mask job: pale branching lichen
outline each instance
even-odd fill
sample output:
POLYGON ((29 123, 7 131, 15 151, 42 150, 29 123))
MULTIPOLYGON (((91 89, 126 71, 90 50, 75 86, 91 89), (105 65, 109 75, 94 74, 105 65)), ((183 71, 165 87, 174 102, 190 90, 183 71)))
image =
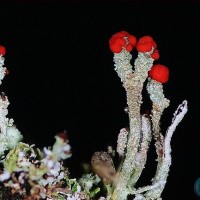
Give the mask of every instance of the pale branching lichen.
MULTIPOLYGON (((165 109, 170 105, 170 101, 165 97, 163 90, 163 84, 167 82, 169 77, 169 71, 166 66, 158 64, 154 65, 154 60, 159 59, 159 54, 156 43, 151 36, 141 37, 137 42, 136 37, 125 31, 121 31, 113 35, 109 42, 110 48, 114 55, 113 61, 114 61, 115 70, 119 77, 126 92, 127 104, 126 112, 129 118, 129 128, 123 128, 119 131, 116 151, 112 146, 108 146, 108 150, 95 152, 91 159, 91 172, 82 174, 79 178, 71 178, 68 168, 64 163, 64 160, 70 158, 72 154, 66 132, 60 133, 55 136, 55 142, 52 147, 36 148, 34 144, 29 145, 23 142, 23 136, 14 124, 14 119, 7 119, 9 100, 3 92, 0 97, 0 160, 1 164, 0 177, 0 194, 4 199, 23 200, 90 200, 94 199, 103 200, 126 200, 130 197, 134 200, 162 200, 161 196, 166 184, 171 164, 171 138, 177 126, 181 121, 187 112, 187 102, 185 99, 178 107, 174 114, 172 121, 165 134, 161 133, 160 122, 161 118, 165 109), (147 155, 150 144, 154 139, 157 156, 157 167, 155 175, 152 180, 152 184, 138 188, 136 184, 141 176, 147 161, 147 155), (152 103, 151 112, 145 114, 141 112, 141 106, 143 103, 142 92, 145 85, 152 103), (139 56, 134 60, 134 68, 131 63, 132 55, 129 53, 136 47, 139 56), (114 162, 115 152, 117 152, 119 163, 114 162)), ((0 84, 5 76, 8 72, 4 66, 4 59, 5 49, 2 45, 0 48, 0 84)))
MULTIPOLYGON (((176 127, 187 112, 187 101, 185 100, 180 105, 175 113, 171 124, 164 135, 161 133, 160 122, 164 109, 168 107, 170 102, 164 95, 163 90, 163 84, 167 82, 169 77, 169 71, 166 66, 158 64, 153 64, 154 60, 159 60, 159 54, 156 43, 151 36, 147 36, 141 37, 136 43, 136 38, 124 30, 113 35, 109 41, 110 49, 114 54, 114 58, 113 58, 115 69, 121 81, 126 92, 127 102, 127 106, 126 111, 129 117, 129 132, 125 129, 121 129, 118 136, 117 149, 118 154, 121 159, 118 169, 115 174, 115 179, 110 183, 108 188, 107 199, 116 200, 125 200, 130 197, 135 200, 161 200, 161 195, 166 184, 171 162, 171 148, 170 143, 172 135, 176 127), (141 175, 146 163, 147 158, 147 154, 152 137, 154 138, 157 156, 157 167, 155 176, 152 180, 152 185, 136 188, 136 184, 141 175), (146 83, 147 91, 152 102, 151 112, 147 115, 141 113, 141 106, 143 102, 142 95, 142 90, 146 83), (132 55, 130 53, 135 46, 139 54, 138 55, 134 62, 134 68, 131 64, 132 55)), ((94 168, 94 172, 100 173, 103 181, 107 175, 102 173, 102 170, 96 171, 94 168)), ((103 172, 107 172, 105 168, 103 172)))

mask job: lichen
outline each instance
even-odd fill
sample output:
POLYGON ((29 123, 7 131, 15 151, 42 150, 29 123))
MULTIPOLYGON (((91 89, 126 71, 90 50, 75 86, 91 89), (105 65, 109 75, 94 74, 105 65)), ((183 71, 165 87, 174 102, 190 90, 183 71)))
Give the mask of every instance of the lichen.
MULTIPOLYGON (((171 164, 171 148, 170 144, 172 136, 177 126, 181 121, 187 112, 187 101, 185 100, 180 104, 174 114, 172 121, 165 134, 162 133, 160 126, 160 121, 164 111, 171 103, 164 95, 163 84, 167 82, 169 78, 169 70, 166 66, 159 64, 154 65, 154 60, 158 60, 160 55, 155 40, 150 36, 141 37, 137 42, 137 38, 124 30, 113 35, 109 41, 110 48, 113 53, 114 69, 119 77, 126 92, 127 104, 126 112, 129 118, 129 127, 123 128, 119 131, 116 151, 110 145, 107 151, 99 151, 94 153, 91 159, 91 166, 92 170, 78 178, 70 177, 69 168, 65 166, 64 161, 72 156, 71 148, 66 131, 55 135, 55 142, 53 146, 40 149, 33 144, 28 144, 23 141, 23 136, 14 123, 14 119, 7 119, 9 100, 3 92, 0 97, 0 160, 1 164, 0 177, 0 194, 2 199, 35 200, 45 199, 48 200, 125 200, 130 197, 135 200, 161 200, 163 191, 165 187, 171 164), (141 176, 147 160, 147 155, 150 144, 154 138, 157 156, 157 167, 155 175, 152 180, 152 184, 138 188, 136 184, 141 176), (141 106, 143 102, 142 96, 142 92, 145 85, 152 103, 151 112, 148 114, 141 114, 141 106), (135 48, 138 52, 138 56, 134 62, 134 68, 131 63, 132 56, 130 52, 135 48), (116 164, 112 158, 118 155, 119 163, 116 164)), ((0 85, 8 71, 4 66, 5 47, 0 46, 0 85)))

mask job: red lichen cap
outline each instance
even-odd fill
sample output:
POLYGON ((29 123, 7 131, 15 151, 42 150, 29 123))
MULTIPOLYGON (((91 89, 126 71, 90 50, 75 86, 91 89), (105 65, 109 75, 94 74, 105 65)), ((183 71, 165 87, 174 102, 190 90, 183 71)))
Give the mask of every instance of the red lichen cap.
POLYGON ((6 50, 4 46, 0 45, 0 55, 4 56, 6 52, 6 50))
POLYGON ((160 56, 159 52, 156 48, 153 53, 152 52, 151 56, 154 60, 158 60, 160 56))
POLYGON ((136 46, 137 40, 135 36, 131 35, 129 35, 128 38, 129 43, 134 47, 136 46))
POLYGON ((133 45, 129 44, 126 45, 126 50, 129 52, 133 50, 133 45))
POLYGON ((127 51, 131 52, 130 51, 136 46, 137 41, 135 36, 129 34, 129 33, 125 31, 121 31, 117 33, 112 36, 109 41, 109 46, 112 52, 115 53, 120 53, 124 47, 127 51))
POLYGON ((126 42, 123 38, 124 37, 112 37, 109 42, 109 44, 113 44, 113 43, 123 46, 127 43, 126 42))
POLYGON ((156 42, 155 42, 151 36, 144 36, 140 38, 136 46, 136 49, 140 52, 148 52, 152 50, 152 47, 156 48, 157 46, 156 42))
POLYGON ((113 37, 125 37, 131 34, 127 33, 129 32, 123 31, 121 31, 117 33, 112 36, 113 37))
POLYGON ((122 50, 122 46, 114 43, 112 43, 111 45, 110 43, 110 48, 113 53, 120 53, 122 50))
POLYGON ((58 131, 57 136, 63 140, 63 141, 67 141, 68 137, 67 132, 65 131, 61 132, 59 132, 58 131))
POLYGON ((159 64, 155 64, 157 65, 154 65, 151 69, 148 74, 150 75, 148 76, 152 78, 152 79, 157 81, 161 83, 166 83, 168 81, 169 77, 169 70, 166 66, 159 64))

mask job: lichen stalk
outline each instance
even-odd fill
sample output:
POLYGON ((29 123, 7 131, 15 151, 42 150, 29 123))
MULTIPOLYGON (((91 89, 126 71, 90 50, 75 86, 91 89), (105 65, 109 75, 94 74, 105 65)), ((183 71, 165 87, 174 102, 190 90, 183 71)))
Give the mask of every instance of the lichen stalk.
POLYGON ((134 171, 131 175, 130 182, 129 184, 131 188, 134 187, 134 186, 138 180, 142 172, 145 167, 146 162, 147 158, 147 154, 149 147, 150 142, 152 137, 151 136, 151 125, 149 117, 145 115, 142 115, 141 120, 141 124, 142 130, 141 135, 142 135, 140 144, 139 149, 137 155, 136 153, 135 162, 136 166, 134 171))
MULTIPOLYGON (((0 97, 0 157, 3 158, 4 156, 4 152, 7 150, 11 149, 21 140, 22 136, 16 127, 13 126, 14 120, 7 117, 8 113, 8 107, 10 103, 9 102, 8 97, 3 93, 5 92, 1 92, 0 97)), ((0 86, 2 83, 2 81, 6 75, 8 70, 6 69, 8 68, 4 67, 4 63, 5 59, 1 51, 0 56, 0 86)), ((1 49, 3 47, 1 46, 0 46, 1 49)))
POLYGON ((121 128, 119 135, 118 133, 117 148, 117 153, 118 153, 120 157, 124 157, 126 149, 127 141, 128 138, 127 137, 129 132, 125 129, 127 128, 123 128, 122 130, 121 128))
MULTIPOLYGON (((6 131, 9 120, 6 116, 7 116, 8 112, 7 106, 8 108, 9 102, 7 96, 3 93, 1 93, 0 98, 0 133, 6 135, 6 131)), ((2 84, 2 80, 3 80, 6 74, 6 70, 7 70, 5 66, 4 68, 4 63, 5 59, 1 54, 0 57, 0 84, 2 84)))
POLYGON ((163 91, 163 87, 162 83, 160 83, 149 78, 149 81, 147 85, 147 90, 150 96, 150 98, 153 104, 152 105, 151 118, 152 122, 152 126, 153 134, 155 141, 155 145, 158 158, 158 162, 159 164, 162 159, 164 154, 163 150, 163 146, 164 138, 161 132, 160 127, 160 120, 165 108, 166 108, 169 106, 169 102, 171 102, 166 98, 165 97, 163 91))
POLYGON ((6 70, 7 70, 5 66, 4 68, 4 63, 5 59, 3 55, 0 55, 0 83, 1 85, 2 81, 4 78, 6 74, 6 70))
POLYGON ((188 108, 187 107, 187 102, 186 100, 181 104, 179 105, 175 113, 174 114, 171 125, 168 127, 164 141, 163 147, 164 149, 164 156, 159 168, 157 168, 156 174, 153 180, 152 185, 153 185, 161 181, 163 182, 163 184, 156 188, 146 192, 145 195, 146 200, 156 200, 159 198, 160 198, 162 191, 163 191, 166 184, 169 171, 171 164, 171 159, 172 161, 171 154, 171 146, 170 144, 172 136, 176 128, 187 112, 188 108))
POLYGON ((142 101, 142 95, 141 95, 144 82, 148 76, 148 72, 151 68, 153 63, 153 59, 149 55, 148 53, 139 53, 135 61, 134 66, 135 68, 133 73, 132 67, 130 61, 132 57, 129 52, 123 49, 120 53, 114 55, 115 69, 122 82, 126 92, 129 115, 129 121, 130 131, 128 139, 127 148, 127 153, 126 151, 125 159, 119 174, 119 179, 115 189, 113 195, 112 199, 115 200, 119 199, 120 200, 126 199, 128 192, 127 186, 130 178, 131 173, 132 173, 136 166, 135 163, 135 157, 138 150, 140 139, 141 125, 140 112, 140 108, 142 101))

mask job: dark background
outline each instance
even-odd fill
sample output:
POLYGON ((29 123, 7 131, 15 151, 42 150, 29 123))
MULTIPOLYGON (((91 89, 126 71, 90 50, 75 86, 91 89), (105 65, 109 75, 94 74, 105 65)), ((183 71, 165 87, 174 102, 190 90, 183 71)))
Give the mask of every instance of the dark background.
MULTIPOLYGON (((151 35, 157 43, 161 55, 159 61, 154 61, 170 67, 170 81, 164 85, 165 96, 171 101, 170 106, 164 111, 161 125, 163 134, 170 124, 174 111, 183 100, 188 100, 189 111, 177 128, 172 139, 172 164, 166 187, 163 193, 163 200, 192 200, 199 199, 195 194, 193 188, 195 180, 200 176, 200 163, 199 98, 200 38, 200 3, 191 1, 186 2, 170 1, 155 2, 151 1, 127 1, 95 2, 91 1, 67 2, 62 1, 26 3, 22 1, 8 3, 0 3, 0 44, 4 45, 7 49, 5 65, 11 72, 4 79, 0 90, 5 92, 9 99, 9 117, 14 118, 16 126, 24 135, 25 140, 40 147, 48 146, 54 144, 54 136, 59 132, 66 130, 72 147, 73 155, 67 162, 72 177, 82 175, 82 163, 89 163, 93 152, 101 150, 106 151, 109 144, 115 147, 118 133, 121 128, 128 126, 128 118, 124 110, 126 106, 126 98, 124 90, 113 66, 113 55, 108 46, 108 41, 112 34, 122 30, 128 31, 138 38, 145 35, 151 35)), ((149 184, 155 172, 156 164, 153 144, 149 156, 149 160, 143 176, 140 180, 141 184, 149 184)), ((144 103, 143 110, 148 109, 149 103, 144 103)))

